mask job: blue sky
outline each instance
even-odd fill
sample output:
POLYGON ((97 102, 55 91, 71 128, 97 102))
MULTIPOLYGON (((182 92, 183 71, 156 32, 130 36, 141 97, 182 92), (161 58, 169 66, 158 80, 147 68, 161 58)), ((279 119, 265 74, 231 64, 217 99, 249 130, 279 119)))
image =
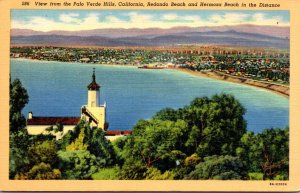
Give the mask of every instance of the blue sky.
POLYGON ((275 26, 289 26, 290 20, 289 11, 245 11, 197 10, 118 10, 12 10, 11 14, 12 22, 12 28, 30 29, 40 31, 63 30, 73 31, 80 30, 85 30, 107 28, 148 28, 153 27, 168 28, 182 26, 196 27, 205 26, 235 25, 240 24, 272 25, 275 26))

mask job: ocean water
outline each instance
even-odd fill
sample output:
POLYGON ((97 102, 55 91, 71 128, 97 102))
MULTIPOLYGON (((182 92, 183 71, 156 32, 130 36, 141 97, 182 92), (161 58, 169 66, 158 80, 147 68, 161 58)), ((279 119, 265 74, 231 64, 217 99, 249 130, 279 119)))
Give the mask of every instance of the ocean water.
POLYGON ((265 128, 276 127, 285 127, 289 125, 289 99, 261 89, 227 82, 204 78, 197 77, 189 74, 170 69, 158 70, 152 70, 138 69, 135 67, 88 64, 22 60, 12 58, 10 67, 12 80, 16 78, 20 79, 27 90, 29 95, 29 102, 23 110, 23 114, 27 117, 27 112, 32 111, 35 116, 80 116, 80 108, 87 103, 87 86, 91 81, 92 72, 94 67, 96 70, 96 82, 101 85, 100 92, 100 100, 102 104, 105 100, 107 104, 107 117, 110 125, 109 130, 129 130, 140 119, 146 119, 150 118, 158 111, 166 107, 179 108, 189 104, 195 97, 210 96, 221 92, 232 94, 240 101, 247 110, 245 117, 247 121, 247 129, 256 133, 261 131, 265 128))

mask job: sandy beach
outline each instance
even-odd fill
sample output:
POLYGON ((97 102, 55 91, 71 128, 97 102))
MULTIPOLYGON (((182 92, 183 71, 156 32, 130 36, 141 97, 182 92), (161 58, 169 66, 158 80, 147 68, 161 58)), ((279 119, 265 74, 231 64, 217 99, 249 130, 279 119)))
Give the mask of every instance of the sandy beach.
POLYGON ((188 69, 182 68, 176 68, 176 70, 194 75, 196 76, 210 78, 218 80, 221 80, 245 85, 252 86, 266 90, 280 95, 285 97, 289 97, 289 86, 282 85, 271 83, 255 80, 242 77, 239 77, 227 74, 220 72, 208 70, 206 71, 193 71, 188 69))

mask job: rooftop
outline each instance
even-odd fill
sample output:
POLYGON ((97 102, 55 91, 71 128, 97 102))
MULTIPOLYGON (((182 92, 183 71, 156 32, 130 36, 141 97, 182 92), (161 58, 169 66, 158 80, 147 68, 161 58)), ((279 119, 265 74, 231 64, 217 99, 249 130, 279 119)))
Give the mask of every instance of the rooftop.
POLYGON ((131 135, 132 133, 132 131, 128 130, 125 130, 121 131, 107 131, 105 132, 105 136, 109 136, 122 135, 131 135))
POLYGON ((27 125, 54 125, 58 124, 67 125, 77 125, 79 123, 80 119, 80 117, 43 117, 33 116, 32 118, 27 120, 27 125))
POLYGON ((88 90, 99 90, 100 86, 96 83, 95 71, 95 67, 93 70, 92 81, 88 86, 88 88, 87 86, 88 90))

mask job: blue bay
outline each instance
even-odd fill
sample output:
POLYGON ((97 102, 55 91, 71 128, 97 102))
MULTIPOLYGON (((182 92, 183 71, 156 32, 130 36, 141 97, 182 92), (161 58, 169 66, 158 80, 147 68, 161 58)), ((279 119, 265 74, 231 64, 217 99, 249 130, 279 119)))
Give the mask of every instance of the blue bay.
POLYGON ((29 95, 29 102, 23 110, 25 117, 29 111, 33 112, 35 116, 80 116, 80 106, 87 104, 87 85, 91 82, 92 68, 96 67, 96 75, 97 81, 101 86, 101 103, 107 101, 107 115, 110 126, 109 130, 129 130, 140 119, 146 119, 150 118, 158 111, 166 107, 179 108, 189 104, 195 97, 210 96, 221 92, 232 94, 240 101, 247 110, 245 117, 248 124, 247 129, 256 132, 260 132, 263 128, 278 127, 284 128, 289 125, 289 99, 271 92, 252 87, 195 76, 174 70, 151 70, 137 69, 136 67, 114 66, 90 64, 38 61, 22 60, 11 59, 11 76, 12 80, 16 78, 20 79, 27 90, 29 95))

